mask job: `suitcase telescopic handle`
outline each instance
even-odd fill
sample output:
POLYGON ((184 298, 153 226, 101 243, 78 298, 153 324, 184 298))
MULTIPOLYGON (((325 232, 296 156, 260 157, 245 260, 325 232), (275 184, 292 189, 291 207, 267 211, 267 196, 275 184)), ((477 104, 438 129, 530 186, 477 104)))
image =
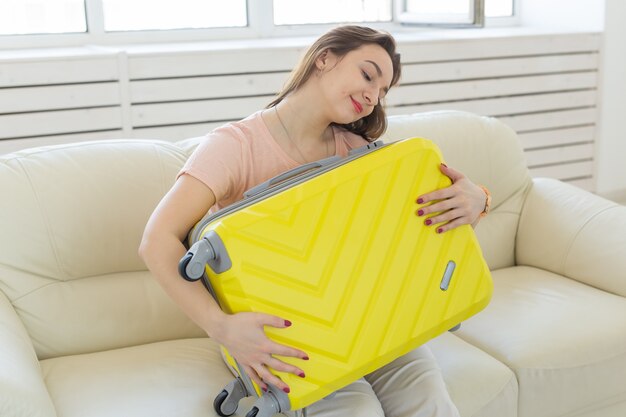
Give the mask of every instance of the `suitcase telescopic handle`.
POLYGON ((331 157, 299 166, 276 176, 244 192, 244 198, 250 198, 285 181, 296 177, 313 170, 319 170, 319 169, 333 164, 342 158, 339 156, 331 156, 331 157))

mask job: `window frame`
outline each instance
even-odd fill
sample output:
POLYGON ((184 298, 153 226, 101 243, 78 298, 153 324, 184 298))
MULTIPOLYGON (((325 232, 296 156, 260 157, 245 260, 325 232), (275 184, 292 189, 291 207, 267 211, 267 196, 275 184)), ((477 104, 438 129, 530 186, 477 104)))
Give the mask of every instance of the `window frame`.
MULTIPOLYGON (((185 42, 200 42, 271 38, 303 37, 316 36, 338 24, 283 25, 277 26, 273 25, 273 0, 247 0, 248 27, 191 29, 149 30, 113 32, 105 32, 102 0, 84 0, 87 32, 83 33, 75 33, 19 35, 0 35, 0 49, 40 48, 59 47, 74 47, 90 45, 116 45, 185 42)), ((366 22, 367 26, 395 33, 423 31, 430 31, 438 28, 463 27, 467 26, 440 24, 410 24, 401 22, 399 18, 405 0, 392 0, 392 22, 366 22)), ((514 16, 507 17, 485 18, 483 27, 519 26, 519 0, 513 0, 514 16)), ((485 0, 469 0, 482 2, 485 0)))

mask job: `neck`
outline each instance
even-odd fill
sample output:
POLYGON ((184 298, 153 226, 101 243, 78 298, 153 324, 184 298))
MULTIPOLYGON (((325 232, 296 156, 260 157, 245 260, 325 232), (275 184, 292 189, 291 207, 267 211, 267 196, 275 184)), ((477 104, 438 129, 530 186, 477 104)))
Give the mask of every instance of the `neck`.
POLYGON ((293 141, 300 145, 304 144, 312 140, 320 144, 324 144, 332 138, 332 132, 329 126, 331 122, 320 109, 323 107, 315 105, 315 101, 307 98, 303 92, 299 91, 289 95, 282 100, 277 106, 281 118, 293 141))

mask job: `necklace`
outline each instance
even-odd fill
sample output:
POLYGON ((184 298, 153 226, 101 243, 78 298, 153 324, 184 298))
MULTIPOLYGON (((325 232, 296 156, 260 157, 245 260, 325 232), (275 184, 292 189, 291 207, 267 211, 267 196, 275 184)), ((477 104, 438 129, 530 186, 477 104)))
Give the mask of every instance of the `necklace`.
MULTIPOLYGON (((282 128, 286 135, 289 141, 296 150, 304 163, 309 162, 307 158, 303 155, 299 147, 292 139, 289 133, 278 112, 277 106, 278 105, 274 106, 274 111, 282 128)), ((329 147, 328 140, 325 141, 326 156, 329 156, 330 152, 329 147)), ((334 137, 334 130, 333 133, 333 139, 334 137)))

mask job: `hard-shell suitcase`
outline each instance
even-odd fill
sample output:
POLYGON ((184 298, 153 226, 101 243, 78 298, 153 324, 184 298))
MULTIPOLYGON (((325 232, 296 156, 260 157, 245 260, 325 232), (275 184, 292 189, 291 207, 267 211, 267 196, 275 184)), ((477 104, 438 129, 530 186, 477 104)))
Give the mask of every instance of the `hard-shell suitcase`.
POLYGON ((216 397, 214 405, 219 415, 233 415, 241 398, 252 395, 259 397, 247 416, 268 417, 280 412, 302 409, 454 327, 486 306, 492 293, 491 276, 474 233, 468 224, 442 234, 423 224, 425 218, 417 216, 417 196, 448 186, 452 182, 438 170, 442 159, 439 149, 429 140, 414 138, 388 144, 376 142, 352 151, 346 158, 335 157, 302 166, 268 181, 248 191, 243 200, 202 219, 190 233, 190 248, 179 264, 181 275, 189 280, 203 279, 223 310, 229 313, 248 311, 262 312, 288 318, 294 325, 283 329, 266 328, 267 335, 277 342, 302 349, 310 356, 309 362, 293 358, 280 358, 305 370, 306 378, 275 371, 291 388, 289 395, 270 385, 267 393, 262 393, 224 349, 225 359, 239 376, 216 397))

